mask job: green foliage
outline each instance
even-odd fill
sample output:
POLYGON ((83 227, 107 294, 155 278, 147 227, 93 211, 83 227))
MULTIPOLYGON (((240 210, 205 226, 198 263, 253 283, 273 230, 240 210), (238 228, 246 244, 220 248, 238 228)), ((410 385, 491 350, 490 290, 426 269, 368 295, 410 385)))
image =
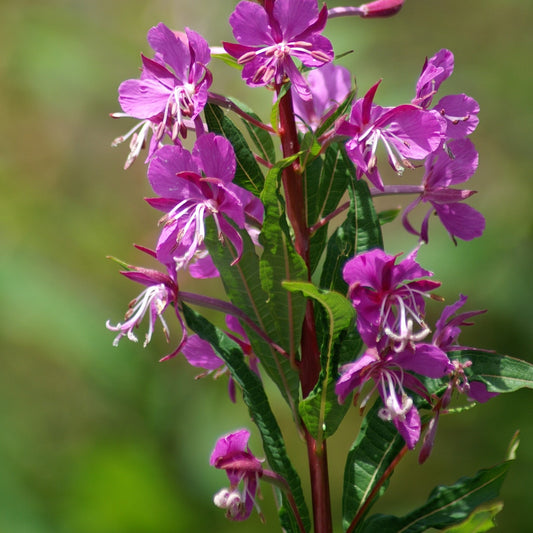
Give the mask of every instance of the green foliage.
POLYGON ((210 131, 226 137, 231 143, 234 149, 236 157, 237 165, 235 176, 233 182, 258 196, 263 189, 264 177, 254 156, 240 131, 218 106, 211 104, 207 104, 204 110, 205 117, 210 131))
POLYGON ((345 219, 330 238, 327 245, 326 255, 320 281, 320 287, 331 289, 345 294, 347 288, 342 276, 342 268, 345 262, 356 254, 375 248, 383 248, 383 240, 378 217, 375 211, 372 197, 366 182, 355 179, 355 169, 342 149, 342 160, 339 160, 338 165, 343 166, 350 177, 348 184, 348 191, 350 195, 350 206, 345 219))
POLYGON ((533 388, 533 364, 527 362, 516 358, 504 355, 500 355, 490 351, 478 350, 469 349, 447 353, 451 360, 456 359, 463 363, 471 361, 472 365, 464 370, 470 380, 480 381, 486 384, 489 391, 501 393, 512 392, 524 388, 533 388))
MULTIPOLYGON (((276 159, 276 153, 271 134, 269 132, 253 123, 248 120, 243 119, 242 121, 255 145, 259 152, 259 155, 267 162, 274 163, 276 159)), ((262 122, 260 118, 250 107, 234 98, 229 98, 231 102, 258 122, 262 122)))
MULTIPOLYGON (((287 481, 305 527, 310 529, 310 522, 299 477, 288 458, 283 437, 275 417, 271 409, 261 381, 245 362, 242 351, 239 346, 224 333, 196 312, 184 305, 183 310, 188 326, 211 345, 217 354, 226 364, 230 370, 233 377, 242 390, 244 401, 249 409, 251 418, 257 426, 261 434, 264 450, 270 467, 287 481)), ((287 520, 288 509, 286 500, 282 513, 284 526, 291 526, 290 533, 298 533, 293 520, 287 520)))
POLYGON ((402 517, 398 517, 386 515, 375 515, 368 519, 359 531, 363 533, 421 533, 431 528, 442 529, 462 522, 470 516, 477 508, 498 496, 502 485, 510 465, 510 461, 506 461, 491 468, 481 470, 472 477, 462 477, 455 484, 448 486, 439 486, 434 489, 423 506, 402 517))
POLYGON ((477 509, 462 523, 445 530, 446 533, 482 533, 490 530, 494 528, 496 524, 495 522, 496 516, 499 513, 503 510, 503 502, 494 502, 494 503, 482 506, 477 509))
MULTIPOLYGON (((207 229, 206 245, 219 272, 227 295, 233 304, 249 316, 268 336, 271 340, 278 344, 287 338, 286 329, 286 324, 280 324, 268 303, 268 295, 263 288, 260 272, 260 262, 255 250, 255 246, 246 231, 241 232, 244 250, 240 259, 236 263, 237 256, 235 250, 230 246, 224 245, 218 240, 216 229, 212 220, 208 220, 206 224, 207 229)), ((299 387, 298 376, 287 357, 283 355, 272 345, 250 328, 243 324, 251 343, 254 353, 260 360, 267 373, 278 387, 295 414, 298 401, 299 387)))
POLYGON ((346 412, 348 405, 340 405, 335 392, 335 384, 338 377, 338 355, 333 352, 335 344, 342 332, 350 327, 354 328, 354 310, 350 302, 338 293, 320 290, 310 283, 286 282, 282 285, 291 292, 300 291, 307 296, 313 298, 322 305, 328 315, 329 327, 326 345, 321 347, 321 371, 317 385, 306 398, 299 403, 299 413, 308 430, 318 443, 332 435, 336 431, 346 412))
POLYGON ((347 456, 344 474, 343 507, 343 526, 345 531, 357 516, 360 521, 375 501, 384 491, 387 485, 387 480, 383 481, 387 470, 405 445, 404 441, 392 423, 382 420, 378 415, 378 410, 383 406, 379 398, 366 415, 361 426, 359 433, 347 456))
POLYGON ((306 300, 301 294, 293 294, 281 286, 283 281, 300 281, 307 280, 307 269, 305 262, 295 250, 285 216, 285 210, 284 201, 279 190, 280 184, 281 171, 296 158, 292 158, 278 163, 269 171, 261 197, 265 209, 262 229, 259 239, 263 249, 260 261, 260 274, 262 286, 267 295, 270 311, 275 320, 278 333, 277 340, 295 360, 299 347, 303 319, 305 314, 306 300))

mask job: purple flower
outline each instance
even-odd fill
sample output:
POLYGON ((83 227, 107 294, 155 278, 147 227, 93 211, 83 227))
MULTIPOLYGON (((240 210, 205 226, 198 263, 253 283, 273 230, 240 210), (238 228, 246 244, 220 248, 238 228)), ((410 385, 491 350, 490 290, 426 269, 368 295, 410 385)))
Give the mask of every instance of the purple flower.
POLYGON ((473 195, 475 191, 455 189, 449 187, 466 181, 474 174, 478 164, 478 155, 473 144, 467 139, 459 139, 448 143, 446 149, 441 147, 425 161, 425 173, 422 184, 422 193, 405 209, 402 220, 404 226, 409 232, 420 236, 424 242, 428 243, 428 231, 429 219, 432 213, 436 213, 453 240, 457 237, 468 241, 480 236, 483 232, 485 227, 485 219, 477 210, 461 202, 473 195), (409 213, 421 202, 429 203, 431 207, 423 220, 420 232, 415 230, 408 220, 409 213))
MULTIPOLYGON (((498 394, 488 391, 484 383, 474 381, 470 382, 466 376, 465 369, 471 366, 471 361, 461 363, 457 360, 452 360, 447 388, 432 408, 432 417, 428 424, 418 459, 421 464, 427 460, 432 450, 441 412, 446 412, 452 398, 452 394, 456 390, 462 394, 466 394, 468 399, 482 403, 487 401, 498 394)), ((455 314, 465 304, 467 297, 461 294, 459 300, 450 306, 446 306, 437 322, 432 340, 432 344, 444 351, 461 350, 467 348, 458 344, 458 338, 461 332, 461 326, 473 324, 467 320, 486 311, 480 310, 455 314)))
POLYGON ((256 458, 251 452, 248 446, 250 432, 244 428, 235 432, 230 433, 218 439, 210 458, 210 464, 216 468, 225 470, 231 486, 220 490, 214 497, 214 502, 216 506, 227 510, 225 515, 230 519, 240 521, 247 519, 251 514, 253 507, 258 505, 255 500, 258 489, 258 481, 263 472, 262 461, 256 458), (242 481, 242 489, 238 488, 242 481))
POLYGON ((302 99, 294 88, 292 90, 293 102, 295 114, 304 124, 314 130, 346 99, 351 90, 351 74, 346 68, 332 63, 328 63, 322 67, 309 72, 307 79, 312 98, 307 100, 302 99))
POLYGON ((234 151, 229 141, 214 134, 204 134, 196 141, 192 154, 179 145, 167 145, 158 150, 151 160, 148 171, 148 178, 154 190, 160 197, 147 200, 152 206, 165 212, 161 220, 163 227, 157 246, 157 259, 166 264, 175 262, 177 269, 185 267, 200 254, 200 258, 204 256, 205 218, 212 215, 217 227, 220 241, 227 238, 235 248, 238 260, 242 252, 242 239, 233 224, 242 229, 247 228, 251 218, 258 226, 262 220, 262 206, 260 200, 251 193, 232 183, 236 166, 234 151))
POLYGON ((122 337, 127 336, 129 340, 137 342, 138 340, 134 332, 148 313, 149 323, 144 342, 144 348, 150 342, 153 332, 155 323, 158 318, 161 323, 168 343, 170 332, 163 315, 166 309, 170 304, 174 305, 176 314, 182 330, 182 338, 176 350, 161 360, 165 360, 177 354, 187 339, 185 326, 177 308, 178 286, 174 276, 163 274, 155 270, 129 266, 130 270, 120 272, 126 277, 147 287, 138 296, 131 301, 123 323, 119 323, 113 326, 110 321, 106 321, 106 326, 109 330, 119 332, 112 343, 116 347, 122 337))
MULTIPOLYGON (((476 129, 478 122, 479 105, 474 99, 464 94, 444 96, 432 109, 445 118, 447 122, 446 139, 458 139, 470 134, 476 129)), ((443 49, 428 60, 427 57, 416 87, 416 95, 412 103, 428 110, 433 98, 441 84, 445 80, 452 74, 454 66, 454 58, 451 51, 443 49)))
POLYGON ((264 0, 264 6, 248 1, 239 2, 229 20, 235 37, 239 44, 223 42, 225 50, 243 65, 242 77, 249 86, 262 86, 273 83, 279 85, 285 82, 287 76, 302 99, 307 100, 311 98, 310 90, 292 58, 296 58, 307 67, 319 67, 331 61, 334 55, 331 43, 328 39, 320 35, 327 21, 327 10, 325 5, 319 13, 316 0, 264 0))
POLYGON ((210 59, 209 44, 198 34, 186 27, 185 34, 173 32, 161 22, 149 30, 147 37, 149 43, 155 52, 154 60, 142 55, 143 68, 140 79, 128 79, 119 86, 119 102, 125 114, 117 114, 113 116, 129 116, 143 120, 140 124, 115 142, 125 140, 129 135, 134 135, 126 167, 130 165, 137 156, 150 131, 153 130, 148 157, 152 155, 157 148, 164 135, 168 133, 173 141, 177 141, 178 135, 186 136, 186 127, 192 123, 204 107, 207 100, 207 91, 213 79, 206 66, 210 59))
POLYGON ((364 342, 369 346, 378 346, 381 352, 388 344, 396 351, 400 352, 420 341, 428 335, 430 331, 424 320, 425 304, 424 299, 429 296, 429 292, 440 286, 439 282, 423 279, 433 275, 424 269, 415 261, 417 249, 396 265, 396 260, 400 255, 392 256, 379 249, 375 249, 356 256, 346 263, 343 270, 343 278, 349 286, 348 296, 357 312, 357 328, 364 342), (415 325, 419 331, 414 330, 415 325))
POLYGON ((391 108, 383 108, 372 103, 380 82, 377 82, 365 95, 353 104, 349 119, 345 119, 337 128, 337 133, 351 138, 346 142, 347 154, 356 166, 356 175, 359 180, 363 174, 379 189, 383 191, 384 187, 377 165, 376 149, 380 141, 384 144, 388 155, 389 163, 398 174, 403 173, 405 167, 412 168, 413 166, 408 159, 423 160, 440 146, 445 128, 445 121, 438 114, 426 111, 417 106, 406 104, 391 108))
POLYGON ((461 294, 458 301, 451 305, 445 307, 440 317, 435 324, 436 327, 432 339, 432 343, 447 352, 453 350, 459 350, 467 348, 457 344, 459 336, 461 332, 461 326, 472 325, 468 320, 473 317, 486 312, 485 310, 478 310, 456 314, 456 311, 462 307, 466 303, 467 297, 461 294))
MULTIPOLYGON (((202 339, 197 335, 191 335, 183 346, 181 351, 189 363, 193 366, 206 370, 207 372, 196 377, 198 378, 202 377, 213 372, 215 379, 224 374, 228 371, 227 367, 222 359, 218 357, 210 344, 202 339)), ((226 324, 229 330, 226 335, 239 344, 253 371, 259 376, 258 359, 252 351, 252 347, 244 330, 237 319, 230 315, 226 315, 226 324)), ((228 391, 231 401, 235 404, 236 398, 235 382, 230 374, 228 384, 228 391)))
POLYGON ((432 378, 440 378, 450 372, 453 368, 445 353, 437 347, 427 344, 420 344, 413 348, 409 347, 400 351, 395 351, 387 347, 382 353, 375 347, 369 347, 365 353, 357 360, 341 368, 341 376, 337 382, 335 390, 340 402, 344 402, 349 394, 354 390, 359 394, 364 385, 370 380, 374 381, 374 386, 361 402, 361 410, 365 407, 372 393, 377 389, 383 402, 383 407, 378 414, 383 420, 392 421, 405 441, 409 449, 413 449, 420 437, 421 427, 420 417, 411 397, 407 394, 405 387, 426 398, 430 398, 421 381, 405 371, 410 371, 432 378))

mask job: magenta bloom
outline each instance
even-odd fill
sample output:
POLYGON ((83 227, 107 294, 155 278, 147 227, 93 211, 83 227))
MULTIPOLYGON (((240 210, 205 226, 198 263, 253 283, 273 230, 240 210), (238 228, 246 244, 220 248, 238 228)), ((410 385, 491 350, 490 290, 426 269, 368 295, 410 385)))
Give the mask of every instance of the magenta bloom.
POLYGON ((136 139, 129 159, 135 159, 150 130, 154 131, 149 152, 149 157, 153 154, 164 135, 168 133, 175 142, 179 133, 186 136, 186 121, 193 121, 204 107, 207 100, 207 91, 213 79, 206 66, 210 59, 210 52, 208 44, 199 34, 187 28, 184 35, 176 33, 160 23, 149 30, 147 37, 149 43, 155 52, 154 60, 142 55, 143 68, 140 79, 128 79, 119 86, 119 102, 126 115, 142 120, 140 132, 136 139))
POLYGON ((349 296, 357 313, 357 328, 364 342, 370 347, 378 345, 381 352, 387 344, 399 353, 427 336, 430 330, 424 322, 425 303, 424 299, 429 296, 429 292, 440 286, 439 282, 423 279, 433 275, 432 273, 422 268, 415 260, 417 249, 396 265, 396 260, 400 255, 392 256, 379 249, 375 249, 356 256, 346 263, 343 270, 343 278, 349 286, 349 296), (415 325, 418 331, 414 331, 415 325))
MULTIPOLYGON (((300 97, 297 91, 293 87, 292 92, 294 109, 296 117, 313 130, 316 130, 321 123, 346 99, 351 90, 351 74, 346 68, 332 63, 328 63, 322 67, 309 72, 307 76, 307 80, 312 97, 311 100, 305 100, 300 97)), ((300 128, 305 132, 308 128, 300 128)))
POLYGON ((157 246, 157 259, 166 264, 175 262, 177 269, 187 266, 198 254, 204 256, 205 218, 212 215, 217 227, 220 240, 226 239, 234 246, 238 259, 242 252, 242 238, 228 219, 241 229, 246 228, 250 219, 258 226, 262 220, 262 206, 259 199, 247 191, 232 183, 236 166, 234 151, 229 141, 214 134, 204 134, 197 139, 192 154, 179 145, 166 145, 155 153, 149 165, 148 178, 154 190, 160 197, 147 200, 152 206, 165 212, 160 222, 164 225, 157 246))
POLYGON ((230 487, 220 490, 214 497, 214 502, 216 506, 227 510, 226 516, 231 519, 239 521, 247 519, 251 514, 253 507, 257 505, 255 500, 258 489, 258 481, 263 472, 262 461, 256 458, 249 449, 248 444, 250 433, 247 429, 242 429, 219 438, 210 457, 210 464, 216 468, 225 470, 230 482, 230 487), (238 488, 242 481, 242 489, 238 488))
MULTIPOLYGON (((479 105, 474 99, 464 94, 444 96, 434 107, 433 111, 444 117, 447 124, 446 139, 457 139, 465 137, 475 130, 478 124, 479 105)), ((428 110, 433 99, 441 84, 445 80, 452 74, 454 66, 454 58, 451 51, 443 49, 428 60, 427 57, 416 87, 416 96, 411 103, 428 110)))
POLYGON ((453 240, 457 237, 467 241, 482 235, 485 227, 485 220, 482 214, 470 206, 462 202, 475 193, 475 191, 454 189, 451 186, 467 181, 476 171, 478 164, 478 155, 473 144, 467 138, 448 142, 446 150, 441 147, 426 160, 425 167, 426 171, 422 182, 423 192, 405 209, 402 219, 404 227, 411 233, 419 235, 424 242, 428 243, 428 227, 431 214, 435 212, 453 240), (415 230, 408 220, 408 214, 420 203, 429 203, 431 207, 423 220, 420 231, 415 230))
POLYGON ((372 103, 380 82, 377 82, 365 95, 354 103, 349 117, 337 127, 337 133, 351 137, 346 143, 347 154, 356 166, 357 178, 361 178, 363 174, 379 189, 383 191, 384 187, 377 165, 376 149, 380 141, 384 144, 388 155, 389 163, 398 174, 402 173, 405 167, 413 168, 408 159, 423 160, 440 146, 446 126, 445 121, 438 114, 426 111, 417 106, 406 104, 391 108, 383 108, 372 103))
MULTIPOLYGON (((213 372, 215 379, 220 376, 228 372, 228 370, 223 360, 217 356, 212 346, 197 335, 188 336, 187 342, 183 346, 181 351, 189 363, 193 366, 206 370, 206 373, 196 377, 202 377, 213 372)), ((230 315, 226 315, 226 324, 229 330, 226 334, 239 345, 247 358, 251 368, 260 377, 257 357, 253 354, 251 345, 247 336, 238 319, 230 315)), ((235 382, 229 374, 228 391, 231 400, 234 404, 236 400, 236 393, 235 382)))
POLYGON ((319 67, 331 61, 334 56, 332 46, 329 40, 320 34, 327 22, 327 10, 325 5, 319 13, 316 0, 265 0, 264 6, 248 1, 239 1, 229 20, 235 37, 239 44, 223 42, 225 50, 243 65, 242 77, 249 86, 261 86, 273 83, 281 85, 287 76, 302 99, 307 100, 311 98, 311 93, 302 75, 295 64, 293 58, 297 58, 305 67, 319 67))
POLYGON ((370 379, 375 383, 360 405, 362 410, 365 406, 376 387, 385 406, 377 413, 383 420, 392 421, 405 441, 409 449, 413 449, 420 437, 421 427, 420 417, 411 397, 406 392, 406 388, 426 398, 430 398, 423 384, 415 377, 405 371, 410 371, 433 378, 440 378, 453 370, 453 366, 444 352, 435 346, 427 344, 419 344, 414 349, 410 347, 398 352, 388 348, 380 353, 377 348, 371 347, 357 360, 341 368, 341 376, 337 382, 335 390, 340 402, 344 402, 349 394, 356 389, 358 395, 364 386, 370 379))
POLYGON ((171 358, 179 352, 187 338, 185 326, 176 306, 178 295, 178 286, 174 276, 163 274, 155 270, 138 267, 129 267, 132 269, 121 272, 124 276, 147 287, 137 297, 132 300, 126 313, 124 322, 113 326, 110 321, 106 321, 106 326, 109 330, 119 332, 112 343, 116 347, 122 337, 127 336, 133 343, 138 341, 134 331, 142 322, 146 314, 148 314, 149 325, 145 336, 144 347, 150 342, 154 330, 154 326, 157 319, 161 322, 166 339, 169 340, 169 329, 163 316, 164 312, 169 305, 174 305, 176 314, 182 330, 182 338, 177 348, 163 359, 171 358))

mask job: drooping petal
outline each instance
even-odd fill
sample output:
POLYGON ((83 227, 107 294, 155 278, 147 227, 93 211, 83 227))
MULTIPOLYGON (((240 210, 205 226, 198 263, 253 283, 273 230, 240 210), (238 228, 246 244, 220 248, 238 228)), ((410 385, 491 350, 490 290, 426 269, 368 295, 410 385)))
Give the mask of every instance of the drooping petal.
POLYGON ((445 204, 444 205, 434 204, 435 211, 444 226, 452 238, 455 237, 468 241, 481 236, 485 228, 485 220, 484 216, 472 207, 466 204, 461 203, 445 204))
POLYGON ((460 139, 472 133, 476 129, 479 122, 478 114, 480 109, 476 100, 464 94, 444 96, 436 105, 434 109, 442 115, 447 121, 446 137, 450 139, 460 139))
POLYGON ((209 370, 215 370, 224 365, 224 361, 217 356, 210 344, 202 339, 197 335, 188 336, 188 339, 181 351, 189 363, 193 366, 209 370))
POLYGON ((393 422, 406 443, 408 448, 411 450, 415 447, 420 437, 421 431, 421 423, 420 416, 416 408, 413 406, 406 414, 404 419, 399 418, 395 418, 393 422))

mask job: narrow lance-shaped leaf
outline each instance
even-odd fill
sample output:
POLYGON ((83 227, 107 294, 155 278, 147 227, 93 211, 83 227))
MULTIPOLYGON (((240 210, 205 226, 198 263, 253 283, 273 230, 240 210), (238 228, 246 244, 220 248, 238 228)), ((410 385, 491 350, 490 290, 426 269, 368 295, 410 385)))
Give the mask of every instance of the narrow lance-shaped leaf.
POLYGON ((446 533, 482 533, 490 530, 496 527, 496 515, 503 510, 503 502, 496 502, 483 506, 477 509, 469 516, 467 520, 456 526, 453 526, 445 530, 446 533))
POLYGON ((493 352, 481 350, 461 350, 449 352, 448 355, 451 360, 456 359, 463 363, 471 361, 472 365, 464 370, 470 380, 481 381, 486 384, 489 391, 501 393, 512 392, 522 388, 533 388, 533 365, 525 361, 509 356, 497 354, 493 352))
POLYGON ((258 164, 243 135, 240 131, 218 106, 211 104, 207 104, 204 109, 204 112, 209 131, 216 133, 225 137, 230 141, 234 149, 237 163, 236 173, 233 182, 258 196, 263 189, 264 177, 258 164))
POLYGON ((378 398, 363 420, 359 433, 347 457, 344 475, 343 505, 343 524, 344 530, 348 529, 357 516, 360 522, 370 508, 384 491, 388 483, 383 478, 389 467, 404 447, 405 443, 394 425, 390 422, 382 420, 378 415, 378 411, 382 406, 382 400, 378 398))
MULTIPOLYGON (((271 134, 263 128, 260 127, 242 117, 241 118, 251 138, 258 150, 261 157, 269 162, 274 163, 276 159, 276 154, 273 140, 271 134)), ((258 122, 262 122, 260 118, 253 110, 243 103, 234 98, 229 98, 234 104, 258 122)))
MULTIPOLYGON (((233 304, 250 317, 275 343, 280 344, 278 325, 267 302, 268 296, 261 286, 259 259, 255 251, 255 247, 246 231, 240 232, 243 242, 243 252, 239 261, 232 265, 237 256, 235 251, 231 246, 220 243, 217 237, 217 232, 213 221, 209 218, 206 222, 206 244, 212 259, 220 274, 227 295, 233 304)), ((299 390, 299 380, 297 372, 291 366, 288 356, 284 356, 255 332, 243 323, 254 352, 261 362, 267 373, 278 387, 296 416, 299 390)))
POLYGON ((322 347, 321 362, 322 367, 318 382, 313 390, 299 405, 299 412, 308 430, 318 443, 332 435, 336 430, 346 412, 348 405, 340 405, 335 392, 335 383, 338 377, 338 357, 333 352, 333 347, 340 334, 350 327, 354 327, 355 312, 350 302, 344 297, 338 293, 320 290, 310 283, 284 282, 282 286, 291 291, 300 291, 307 296, 312 298, 321 304, 327 313, 329 327, 326 345, 322 347))
POLYGON ((343 150, 342 152, 344 164, 351 169, 351 178, 349 190, 350 196, 350 206, 345 220, 329 240, 320 283, 321 288, 328 288, 342 293, 346 293, 347 287, 342 277, 342 269, 346 260, 359 253, 375 248, 384 248, 379 219, 375 211, 372 197, 365 181, 355 179, 355 169, 343 150))
POLYGON ((493 499, 498 497, 501 487, 512 461, 506 461, 491 468, 481 470, 473 476, 460 478, 454 485, 436 487, 431 493, 426 503, 414 511, 402 517, 398 517, 387 515, 375 515, 369 518, 360 533, 421 533, 432 528, 441 529, 463 522, 473 512, 480 506, 493 499))
POLYGON ((307 280, 307 269, 304 261, 294 248, 285 217, 284 203, 279 191, 281 171, 296 158, 292 157, 280 162, 269 171, 261 197, 265 210, 262 229, 259 240, 263 248, 260 261, 260 270, 261 284, 267 295, 269 308, 276 322, 278 334, 277 341, 291 354, 291 358, 295 358, 301 337, 302 323, 305 315, 306 299, 299 293, 293 294, 281 286, 283 281, 300 281, 307 280))
MULTIPOLYGON (((243 392, 243 398, 250 412, 251 418, 257 426, 261 434, 265 454, 271 468, 285 479, 289 486, 300 516, 306 530, 310 531, 310 520, 298 474, 294 469, 287 454, 282 434, 276 419, 270 407, 269 402, 260 379, 246 364, 241 348, 222 331, 186 305, 182 304, 185 318, 188 326, 204 340, 210 343, 216 353, 227 365, 233 377, 243 392)), ((284 502, 280 515, 290 513, 289 507, 285 497, 284 502)), ((287 522, 285 517, 284 526, 294 521, 287 522)))
MULTIPOLYGON (((307 196, 308 223, 311 227, 329 215, 334 211, 345 194, 351 179, 352 168, 347 165, 343 157, 341 144, 332 143, 326 150, 319 173, 309 172, 305 174, 305 183, 307 196)), ((328 224, 325 224, 312 234, 310 242, 310 259, 312 270, 316 267, 324 249, 328 231, 328 224)))

